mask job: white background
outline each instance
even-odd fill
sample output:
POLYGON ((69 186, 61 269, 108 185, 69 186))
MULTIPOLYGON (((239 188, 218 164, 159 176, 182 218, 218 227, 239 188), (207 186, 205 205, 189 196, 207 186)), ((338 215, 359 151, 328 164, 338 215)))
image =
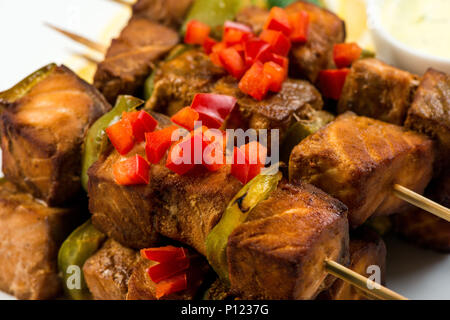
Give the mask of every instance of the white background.
MULTIPOLYGON (((83 52, 83 47, 57 34, 43 25, 44 21, 48 22, 93 39, 101 39, 107 43, 104 34, 106 29, 111 30, 111 24, 116 18, 124 15, 127 10, 119 5, 106 0, 0 0, 0 91, 5 90, 33 71, 50 62, 64 63, 75 69, 83 65, 81 60, 72 58, 75 52, 83 52)), ((416 248, 396 239, 387 239, 388 255, 388 270, 387 277, 388 287, 402 294, 411 299, 450 299, 450 255, 444 255, 416 248)), ((0 299, 11 298, 0 292, 0 299)), ((117 25, 115 29, 120 29, 121 25, 117 25)))

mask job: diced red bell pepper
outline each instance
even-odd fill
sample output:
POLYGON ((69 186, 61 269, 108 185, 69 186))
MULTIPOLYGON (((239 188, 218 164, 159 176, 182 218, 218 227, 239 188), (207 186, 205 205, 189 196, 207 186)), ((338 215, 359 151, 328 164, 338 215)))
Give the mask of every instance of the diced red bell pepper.
POLYGON ((345 43, 339 44, 334 45, 333 52, 333 57, 337 68, 342 68, 349 67, 352 63, 360 58, 362 52, 362 48, 361 48, 355 43, 345 43))
POLYGON ((244 24, 227 20, 224 24, 224 28, 225 32, 231 29, 237 30, 241 31, 245 33, 253 33, 251 28, 248 26, 244 24))
POLYGON ((123 114, 122 119, 128 120, 130 122, 133 132, 134 137, 136 142, 141 142, 145 140, 145 133, 154 131, 158 124, 156 120, 149 114, 142 110, 141 111, 131 112, 126 113, 125 111, 123 114))
POLYGON ((245 69, 245 64, 243 59, 240 53, 234 48, 230 47, 219 52, 219 58, 222 64, 227 71, 235 78, 240 79, 244 73, 246 68, 245 69))
POLYGON ((134 142, 133 130, 130 122, 126 119, 123 119, 105 129, 110 141, 118 152, 122 155, 126 155, 133 148, 135 141, 134 142))
POLYGON ((222 142, 213 142, 208 145, 205 149, 205 150, 203 154, 203 164, 209 171, 213 172, 217 171, 224 166, 226 161, 225 156, 223 150, 224 150, 222 142))
POLYGON ((159 299, 170 294, 186 290, 187 288, 187 275, 186 273, 182 273, 180 274, 168 279, 161 282, 156 285, 156 298, 159 299))
POLYGON ((219 53, 228 47, 226 45, 224 42, 219 42, 212 47, 212 51, 210 55, 210 58, 213 63, 217 66, 222 67, 224 67, 221 61, 220 62, 219 53))
POLYGON ((267 149, 258 142, 254 141, 240 147, 240 149, 245 155, 247 162, 249 165, 249 173, 248 171, 247 181, 251 180, 255 177, 260 174, 262 168, 264 168, 267 156, 267 149))
POLYGON ((159 163, 168 149, 172 143, 172 135, 174 131, 178 129, 178 127, 174 125, 154 132, 150 132, 145 134, 146 146, 145 145, 146 154, 147 158, 150 163, 155 164, 159 163))
POLYGON ((239 87, 241 91, 251 96, 257 100, 261 101, 266 95, 269 89, 269 84, 267 80, 264 75, 264 69, 263 65, 260 61, 256 61, 252 66, 245 74, 239 83, 239 87))
POLYGON ((211 28, 210 26, 206 24, 196 20, 191 20, 187 25, 187 27, 184 42, 187 44, 192 44, 203 45, 203 44, 210 34, 211 28))
POLYGON ((328 98, 334 99, 335 100, 339 100, 348 74, 351 71, 348 69, 340 69, 338 70, 324 70, 320 72, 319 77, 319 86, 323 95, 328 98))
POLYGON ((187 257, 187 251, 185 248, 170 246, 165 247, 144 249, 140 250, 140 253, 143 258, 161 263, 170 262, 170 261, 187 257))
POLYGON ((289 38, 281 32, 272 30, 265 30, 260 34, 260 38, 264 41, 272 45, 272 51, 278 55, 287 56, 291 48, 291 42, 289 38))
POLYGON ((224 25, 224 30, 223 41, 229 46, 239 43, 240 43, 244 41, 253 35, 252 30, 251 28, 243 24, 235 22, 230 21, 226 21, 224 25))
POLYGON ((204 93, 200 94, 196 94, 190 107, 199 113, 199 120, 203 122, 203 124, 209 128, 213 128, 217 129, 221 127, 223 123, 232 111, 236 105, 237 99, 231 96, 215 94, 209 94, 204 93))
POLYGON ((208 53, 208 55, 212 53, 212 49, 218 42, 214 39, 210 37, 207 37, 204 42, 203 45, 204 50, 207 55, 208 53))
POLYGON ((120 185, 132 185, 149 184, 149 165, 145 159, 139 155, 135 155, 135 156, 123 161, 116 162, 113 166, 113 173, 116 183, 120 185))
POLYGON ((158 283, 171 277, 189 268, 190 262, 190 258, 184 257, 186 258, 182 258, 171 260, 170 262, 160 263, 149 268, 147 271, 150 277, 153 282, 158 283))
POLYGON ((264 74, 266 78, 269 83, 269 90, 273 92, 280 92, 282 88, 282 86, 286 76, 286 72, 285 71, 282 67, 275 63, 270 61, 264 64, 264 74))
POLYGON ((306 43, 308 39, 308 33, 309 29, 310 19, 308 12, 304 11, 300 11, 295 13, 289 14, 289 21, 292 28, 292 33, 291 31, 290 37, 291 41, 297 43, 306 43))
POLYGON ((190 131, 194 130, 194 126, 195 122, 199 120, 199 116, 198 112, 193 109, 189 107, 185 107, 178 112, 173 116, 171 117, 171 121, 190 131))
POLYGON ((248 178, 249 176, 250 166, 244 152, 238 148, 236 147, 234 148, 233 157, 233 162, 231 166, 231 174, 235 177, 244 185, 249 181, 248 178))
POLYGON ((274 62, 283 68, 285 72, 285 78, 287 78, 289 70, 289 59, 283 56, 277 55, 278 54, 273 54, 270 60, 274 62))
POLYGON ((271 60, 273 54, 271 45, 265 41, 255 38, 245 42, 245 61, 248 67, 249 66, 258 60, 264 63, 271 60))
POLYGON ((169 150, 169 154, 166 163, 166 167, 173 172, 178 174, 183 175, 190 171, 197 164, 203 164, 203 153, 207 145, 207 142, 203 140, 203 135, 198 133, 196 134, 191 134, 187 137, 178 143, 172 146, 173 147, 169 150))
POLYGON ((289 17, 286 11, 283 9, 279 7, 273 7, 270 12, 269 16, 264 26, 265 31, 266 30, 272 30, 279 31, 288 36, 291 34, 292 28, 290 24, 289 17))

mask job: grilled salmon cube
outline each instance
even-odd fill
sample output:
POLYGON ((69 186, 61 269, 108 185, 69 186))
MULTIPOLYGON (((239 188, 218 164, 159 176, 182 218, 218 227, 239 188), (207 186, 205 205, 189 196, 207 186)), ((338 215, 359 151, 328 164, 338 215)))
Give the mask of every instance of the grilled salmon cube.
POLYGON ((62 243, 76 225, 78 213, 70 209, 49 208, 28 194, 20 192, 14 184, 3 180, 0 184, 0 290, 11 294, 20 299, 30 299, 30 300, 55 298, 62 290, 62 284, 58 275, 57 258, 59 248, 62 243))
POLYGON ((71 71, 65 67, 55 67, 50 74, 31 88, 25 95, 14 102, 4 104, 5 109, 0 117, 1 143, 3 154, 3 171, 8 180, 18 185, 22 189, 52 206, 58 206, 63 204, 79 192, 80 188, 81 158, 82 145, 88 129, 97 119, 110 109, 109 105, 97 90, 79 78, 71 71))
POLYGON ((347 111, 352 111, 359 115, 373 118, 398 125, 403 125, 408 109, 411 105, 415 91, 419 82, 418 77, 410 73, 388 65, 376 59, 364 59, 353 63, 349 74, 346 80, 341 97, 338 104, 338 113, 343 113, 347 111))
POLYGON ((156 62, 179 42, 179 37, 176 31, 142 17, 135 17, 130 20, 117 39, 113 39, 105 57, 105 60, 98 65, 94 78, 94 85, 106 98, 112 104, 114 104, 118 95, 124 94, 138 96, 142 94, 143 86, 146 79, 150 74, 156 62))
POLYGON ((448 167, 450 151, 450 76, 430 68, 424 75, 414 98, 411 108, 409 109, 405 125, 409 129, 423 133, 428 135, 437 141, 438 159, 436 166, 436 173, 448 167))
POLYGON ((83 273, 88 287, 92 295, 95 300, 125 300, 128 290, 128 283, 135 265, 141 260, 139 253, 131 249, 125 247, 110 239, 104 243, 101 249, 88 259, 83 266, 83 273))
POLYGON ((290 158, 289 169, 290 181, 301 179, 316 186, 345 203, 349 209, 349 220, 352 227, 357 227, 365 222, 370 216, 388 215, 401 212, 409 207, 405 202, 394 196, 392 189, 394 184, 399 184, 416 192, 422 194, 431 179, 434 159, 433 142, 425 136, 411 131, 407 131, 401 127, 365 117, 359 117, 352 113, 347 113, 340 116, 333 122, 307 138, 294 148, 290 158))
MULTIPOLYGON (((405 213, 397 215, 393 218, 395 231, 406 239, 423 247, 431 249, 439 252, 450 253, 450 223, 429 213, 417 208, 412 208, 405 213)), ((427 197, 446 207, 450 207, 450 173, 442 174, 441 178, 437 179, 431 183, 426 192, 427 197)))
MULTIPOLYGON (((361 228, 350 235, 350 263, 348 267, 352 270, 365 277, 370 277, 373 273, 372 267, 378 267, 378 270, 374 269, 376 272, 380 271, 379 277, 381 286, 385 284, 386 261, 386 246, 382 238, 376 233, 366 228, 361 228)), ((366 294, 359 289, 340 279, 337 279, 330 289, 320 295, 319 299, 334 300, 367 300, 368 298, 366 294)))
POLYGON ((232 293, 244 299, 313 299, 322 291, 330 287, 335 278, 328 275, 324 263, 325 259, 330 259, 345 265, 348 261, 348 249, 349 241, 347 213, 346 206, 313 186, 303 183, 289 184, 285 182, 281 182, 277 189, 270 195, 268 199, 258 204, 250 213, 247 220, 236 228, 229 237, 227 252, 232 293))

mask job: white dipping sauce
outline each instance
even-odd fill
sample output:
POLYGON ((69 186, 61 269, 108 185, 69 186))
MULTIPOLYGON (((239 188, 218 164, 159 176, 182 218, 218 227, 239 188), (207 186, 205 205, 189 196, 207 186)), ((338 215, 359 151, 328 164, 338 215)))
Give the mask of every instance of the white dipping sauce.
POLYGON ((432 55, 446 58, 450 58, 450 0, 386 0, 382 12, 382 17, 383 23, 389 33, 401 42, 413 48, 432 55))

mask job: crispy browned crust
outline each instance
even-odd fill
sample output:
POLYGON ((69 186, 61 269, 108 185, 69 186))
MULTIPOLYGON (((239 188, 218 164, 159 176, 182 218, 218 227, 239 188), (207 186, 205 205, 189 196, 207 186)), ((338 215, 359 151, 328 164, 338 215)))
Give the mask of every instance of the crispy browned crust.
MULTIPOLYGON (((139 262, 134 268, 128 284, 128 289, 127 300, 157 300, 156 293, 156 283, 151 280, 147 272, 148 268, 156 264, 157 263, 141 258, 139 262)), ((191 252, 192 256, 191 255, 190 267, 187 271, 188 289, 180 292, 173 293, 167 296, 163 296, 159 300, 192 300, 194 299, 199 288, 203 282, 205 274, 209 271, 209 267, 204 258, 191 252)))
POLYGON ((186 106, 191 104, 195 94, 202 93, 211 92, 215 82, 226 75, 225 70, 213 64, 210 58, 201 50, 191 50, 182 54, 176 58, 162 63, 156 72, 154 81, 155 85, 152 97, 147 103, 146 107, 148 108, 171 116, 186 106))
MULTIPOLYGON (((385 285, 386 259, 386 247, 383 239, 374 232, 368 229, 364 228, 351 235, 350 246, 350 263, 349 268, 354 271, 366 277, 371 276, 367 272, 368 266, 379 266, 381 273, 381 284, 385 285)), ((319 299, 336 300, 367 300, 367 297, 361 290, 342 280, 338 279, 329 290, 320 295, 319 299)))
POLYGON ((349 209, 349 222, 354 227, 359 226, 372 216, 383 215, 388 215, 401 212, 407 208, 407 204, 393 195, 392 186, 397 183, 421 194, 431 179, 434 157, 433 142, 425 136, 411 131, 407 131, 401 127, 364 117, 359 117, 350 112, 340 116, 333 122, 313 135, 308 137, 295 147, 291 155, 289 168, 291 181, 301 179, 318 187, 345 203, 349 209))
POLYGON ((84 277, 91 293, 95 300, 125 300, 128 290, 128 283, 135 265, 136 265, 140 258, 138 253, 133 250, 124 247, 118 243, 110 239, 104 244, 102 248, 98 251, 86 261, 83 267, 84 277))
POLYGON ((29 195, 18 191, 16 187, 10 182, 2 182, 0 186, 0 290, 10 293, 20 299, 49 299, 54 298, 62 291, 62 285, 58 275, 57 262, 57 256, 60 245, 76 224, 74 217, 76 213, 68 209, 50 208, 35 200, 29 195))
POLYGON ((376 59, 363 59, 354 63, 347 78, 338 106, 338 113, 343 113, 347 111, 353 111, 359 115, 373 118, 398 125, 403 125, 408 109, 411 105, 418 82, 418 77, 408 72, 397 69, 382 62, 376 59))
POLYGON ((248 220, 236 228, 229 238, 227 254, 230 274, 231 288, 234 293, 245 299, 312 299, 323 290, 327 289, 335 279, 327 274, 324 263, 324 259, 330 259, 346 265, 348 257, 348 224, 345 205, 316 188, 303 183, 293 185, 282 182, 276 191, 266 200, 257 205, 250 214, 248 220))
POLYGON ((436 174, 449 166, 450 142, 450 76, 430 68, 424 75, 414 98, 414 102, 409 110, 405 125, 408 128, 428 135, 437 141, 437 148, 438 160, 436 163, 436 174))
POLYGON ((294 44, 291 51, 291 71, 296 75, 309 80, 315 84, 320 71, 334 66, 332 54, 334 44, 345 42, 346 33, 345 28, 345 22, 332 12, 307 2, 303 1, 299 1, 289 5, 286 9, 287 12, 295 12, 304 11, 308 12, 310 19, 310 25, 309 29, 308 40, 306 44, 294 44))
POLYGON ((109 110, 110 106, 97 90, 79 78, 65 66, 55 68, 51 74, 31 89, 29 93, 14 103, 7 105, 5 110, 0 117, 1 145, 3 152, 3 171, 6 177, 26 191, 54 206, 62 204, 77 194, 80 189, 81 155, 81 148, 88 128, 102 115, 109 110))
MULTIPOLYGON (((450 223, 431 214, 422 210, 412 207, 409 211, 394 217, 394 223, 395 231, 397 232, 408 240, 421 246, 427 248, 437 251, 446 253, 450 252, 450 223)), ((427 190, 426 195, 429 198, 447 207, 450 207, 450 174, 447 173, 437 180, 433 182, 427 190)))
POLYGON ((154 22, 159 23, 166 26, 174 29, 178 29, 182 24, 187 13, 193 2, 193 0, 138 0, 133 6, 133 16, 138 17, 142 17, 154 22))
MULTIPOLYGON (((345 42, 345 22, 332 12, 305 1, 298 1, 285 8, 289 13, 303 11, 308 12, 310 19, 310 27, 308 36, 308 40, 306 44, 293 44, 291 52, 291 66, 290 71, 297 77, 306 79, 314 83, 317 79, 320 71, 334 66, 332 54, 334 44, 345 42)), ((251 26, 254 32, 258 34, 262 31, 269 14, 267 10, 255 7, 246 7, 237 14, 237 21, 251 26)))
POLYGON ((231 175, 231 165, 226 165, 216 172, 208 172, 202 168, 191 172, 183 176, 172 173, 165 168, 159 173, 154 175, 153 184, 158 187, 155 194, 155 198, 159 202, 154 207, 154 226, 158 232, 167 237, 190 245, 200 253, 206 255, 205 241, 208 234, 220 220, 228 204, 242 187, 241 183, 231 175))
POLYGON ((238 106, 233 114, 226 123, 226 128, 239 128, 246 129, 251 128, 256 130, 263 129, 276 129, 280 130, 280 141, 282 141, 285 135, 287 130, 295 120, 294 115, 298 118, 305 119, 310 112, 314 110, 321 110, 323 107, 323 101, 321 95, 313 85, 306 81, 288 79, 283 84, 282 90, 276 94, 270 94, 267 98, 262 101, 257 101, 249 96, 241 92, 238 87, 238 83, 233 77, 225 77, 218 81, 214 87, 213 92, 221 94, 230 95, 236 97, 238 101, 238 106))
POLYGON ((113 39, 106 55, 105 60, 98 65, 97 71, 94 77, 94 85, 106 98, 110 103, 114 104, 118 95, 122 94, 135 95, 141 95, 143 86, 146 79, 150 74, 156 62, 179 42, 179 37, 176 31, 164 26, 148 20, 144 18, 132 18, 117 39, 113 39))
MULTIPOLYGON (((153 209, 155 198, 152 184, 145 186, 121 186, 116 183, 114 179, 112 170, 113 164, 123 158, 114 150, 108 154, 94 164, 88 171, 89 179, 89 209, 92 214, 92 221, 95 227, 110 237, 127 247, 138 249, 152 246, 158 241, 159 237, 152 225, 151 213, 153 209)), ((145 158, 144 145, 138 145, 129 155, 139 154, 145 158)), ((153 176, 157 166, 152 164, 151 176, 153 176)))

